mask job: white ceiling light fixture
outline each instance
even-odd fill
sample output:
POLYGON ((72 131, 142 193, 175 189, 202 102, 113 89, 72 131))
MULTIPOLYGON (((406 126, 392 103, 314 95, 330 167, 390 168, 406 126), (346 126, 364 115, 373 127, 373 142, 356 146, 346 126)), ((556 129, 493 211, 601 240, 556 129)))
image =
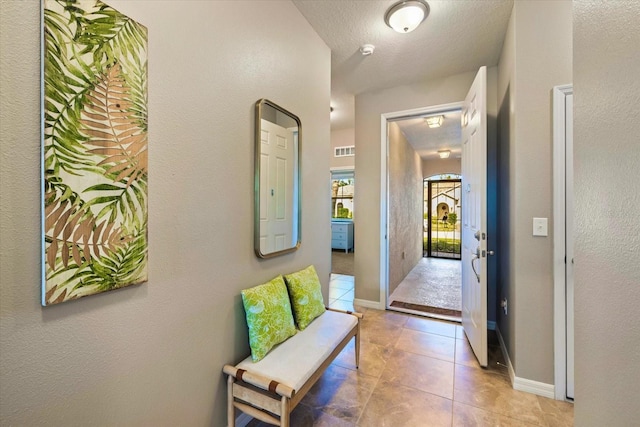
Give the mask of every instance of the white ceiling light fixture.
POLYGON ((385 14, 385 23, 397 32, 402 33, 408 33, 414 30, 425 20, 429 13, 430 9, 426 1, 422 0, 406 0, 395 3, 385 14))
POLYGON ((450 154, 451 154, 450 150, 438 150, 438 154, 441 159, 444 159, 449 158, 450 154))
POLYGON ((437 128, 441 126, 443 122, 444 116, 442 115, 436 115, 438 116, 434 116, 426 117, 425 120, 429 128, 437 128))

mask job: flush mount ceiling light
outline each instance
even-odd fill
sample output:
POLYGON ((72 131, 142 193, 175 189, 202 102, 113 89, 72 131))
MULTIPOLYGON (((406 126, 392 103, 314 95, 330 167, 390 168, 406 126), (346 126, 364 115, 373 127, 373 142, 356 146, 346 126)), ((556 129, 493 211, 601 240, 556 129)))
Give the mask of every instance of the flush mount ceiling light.
POLYGON ((395 3, 385 14, 385 23, 394 30, 400 33, 407 33, 414 30, 425 20, 429 13, 429 7, 425 0, 406 0, 395 3))
POLYGON ((441 159, 444 159, 449 158, 451 152, 449 151, 451 150, 438 150, 438 154, 441 159))
POLYGON ((429 127, 430 128, 436 128, 441 126, 443 122, 444 116, 442 115, 436 115, 438 116, 434 116, 426 117, 425 120, 429 127))

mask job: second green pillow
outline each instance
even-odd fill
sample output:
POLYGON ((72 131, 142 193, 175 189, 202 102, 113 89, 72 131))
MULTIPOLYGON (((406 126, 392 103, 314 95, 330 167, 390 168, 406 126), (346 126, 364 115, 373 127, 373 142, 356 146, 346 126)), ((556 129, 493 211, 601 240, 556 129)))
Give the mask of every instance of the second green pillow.
POLYGON ((302 270, 284 276, 291 299, 291 303, 296 323, 300 330, 304 329, 316 318, 325 312, 325 307, 321 289, 321 285, 314 266, 310 266, 302 270))

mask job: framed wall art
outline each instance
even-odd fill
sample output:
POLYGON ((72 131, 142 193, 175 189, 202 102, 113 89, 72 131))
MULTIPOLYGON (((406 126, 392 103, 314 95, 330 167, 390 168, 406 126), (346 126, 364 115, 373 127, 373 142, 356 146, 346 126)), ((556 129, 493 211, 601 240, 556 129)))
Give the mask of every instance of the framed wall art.
POLYGON ((100 1, 43 0, 42 62, 43 98, 42 201, 43 211, 43 272, 42 305, 46 306, 147 281, 148 158, 147 117, 147 28, 100 1))

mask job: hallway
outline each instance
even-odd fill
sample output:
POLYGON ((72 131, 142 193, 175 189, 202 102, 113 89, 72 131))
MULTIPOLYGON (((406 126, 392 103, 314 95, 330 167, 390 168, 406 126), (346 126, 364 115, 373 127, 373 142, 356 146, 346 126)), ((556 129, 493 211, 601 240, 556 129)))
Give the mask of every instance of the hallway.
POLYGON ((407 276, 401 282, 389 297, 390 306, 443 316, 449 318, 459 318, 461 309, 461 261, 435 258, 422 258, 407 276))

